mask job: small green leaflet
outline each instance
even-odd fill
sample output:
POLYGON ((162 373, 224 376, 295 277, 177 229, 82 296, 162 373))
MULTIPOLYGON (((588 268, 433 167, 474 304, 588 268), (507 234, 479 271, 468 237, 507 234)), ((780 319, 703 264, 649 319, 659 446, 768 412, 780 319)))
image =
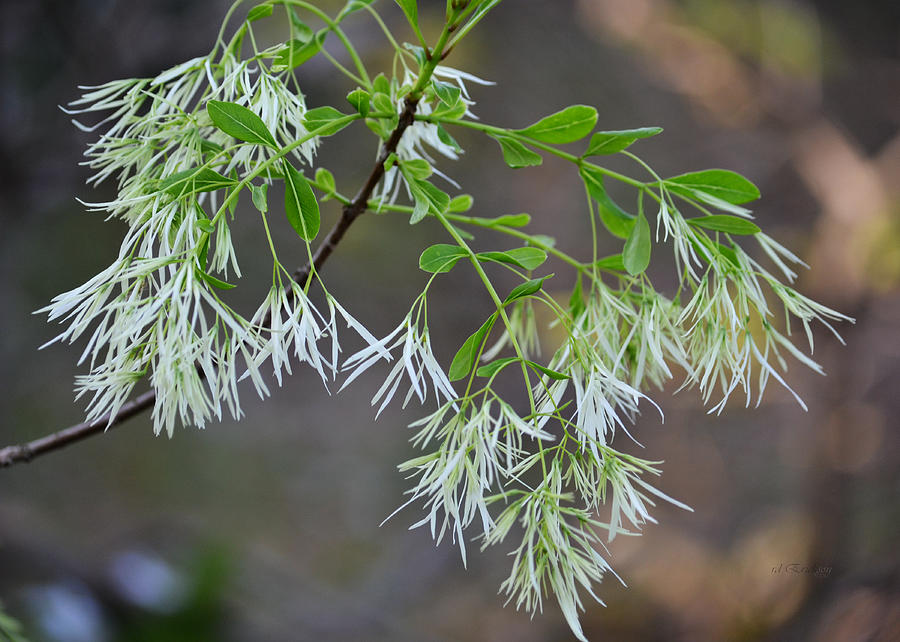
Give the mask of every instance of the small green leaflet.
POLYGON ((666 187, 671 191, 681 195, 697 198, 696 192, 702 192, 731 204, 738 205, 758 199, 760 195, 759 189, 749 180, 737 173, 729 170, 711 169, 682 175, 664 180, 666 187))
POLYGON ((273 12, 273 6, 267 2, 254 7, 248 12, 247 19, 248 22, 253 22, 257 20, 271 16, 273 12))
POLYGON ((334 175, 328 169, 320 167, 316 170, 315 177, 315 181, 320 189, 330 193, 336 192, 336 185, 334 175))
POLYGON ((213 225, 209 219, 204 217, 205 218, 198 218, 195 223, 198 229, 199 229, 206 234, 213 234, 215 230, 213 225))
POLYGON ((159 185, 160 190, 179 198, 192 193, 213 191, 235 185, 237 181, 222 175, 208 168, 193 168, 176 173, 162 180, 159 185))
POLYGON ((202 280, 211 286, 218 289, 227 290, 234 288, 236 286, 221 280, 207 273, 195 265, 195 274, 202 280))
POLYGON ((589 165, 583 165, 580 170, 580 174, 590 194, 597 202, 600 219, 609 232, 618 238, 627 239, 634 227, 635 217, 625 211, 608 196, 604 186, 604 176, 589 165))
POLYGON ((264 214, 268 212, 267 192, 269 186, 265 183, 258 185, 250 184, 252 200, 253 204, 260 212, 264 214))
POLYGON ((654 136, 664 131, 659 127, 647 127, 627 130, 604 131, 595 133, 592 137, 587 150, 583 156, 604 155, 613 154, 621 151, 627 148, 637 140, 654 136))
POLYGON ((531 219, 530 215, 525 213, 511 215, 503 215, 499 217, 491 218, 475 217, 471 217, 471 221, 484 226, 493 227, 497 226, 516 227, 525 227, 530 223, 531 219))
POLYGON ((407 180, 414 181, 427 179, 432 175, 433 170, 430 164, 425 159, 413 159, 401 161, 401 167, 402 171, 407 180))
POLYGON ((634 226, 625 244, 623 252, 623 265, 629 274, 634 275, 642 273, 649 266, 651 251, 651 235, 650 226, 642 212, 637 218, 634 226))
POLYGON ((466 340, 454 357, 448 373, 448 377, 451 381, 455 381, 464 378, 471 372, 479 353, 482 344, 493 325, 496 319, 496 311, 486 321, 481 327, 466 340))
POLYGON ((582 285, 581 274, 580 271, 577 275, 575 285, 569 299, 569 309, 572 320, 577 320, 585 309, 585 306, 583 298, 583 290, 582 285))
POLYGON ((292 69, 300 66, 318 54, 321 49, 328 32, 323 30, 318 33, 312 38, 308 40, 298 39, 292 39, 279 50, 272 64, 284 69, 292 69))
POLYGON ((450 203, 450 196, 432 184, 424 180, 418 180, 410 181, 408 178, 408 185, 415 201, 415 208, 410 220, 410 224, 414 224, 420 221, 430 211, 438 214, 442 214, 446 212, 450 203))
POLYGON ((309 242, 315 238, 319 230, 320 224, 320 214, 318 204, 314 194, 303 174, 296 170, 289 162, 284 161, 285 173, 285 211, 287 219, 293 228, 302 239, 309 242))
POLYGON ((245 142, 267 145, 274 148, 278 148, 275 140, 260 117, 247 108, 235 103, 210 100, 206 106, 207 113, 216 127, 227 134, 245 142))
POLYGON ((752 235, 761 231, 757 225, 745 219, 728 215, 711 215, 687 219, 688 223, 695 226, 721 232, 738 235, 752 235))
POLYGON ((291 7, 289 12, 290 18, 292 24, 298 40, 305 43, 311 41, 314 36, 314 32, 299 16, 294 7, 291 7))
POLYGON ((472 208, 474 201, 473 197, 468 194, 463 194, 452 198, 448 207, 448 212, 455 213, 465 212, 472 208))
POLYGON ((507 304, 517 299, 535 294, 537 292, 541 289, 544 281, 555 275, 551 274, 546 276, 534 279, 515 287, 505 299, 503 304, 507 304))
POLYGON ((541 365, 535 362, 526 359, 525 363, 534 370, 551 378, 557 380, 569 379, 569 376, 541 365))
POLYGON ((521 359, 517 357, 508 357, 506 358, 498 359, 486 365, 479 367, 476 373, 477 376, 482 377, 491 377, 511 363, 517 362, 521 359))
POLYGON ((574 105, 544 118, 530 126, 524 129, 519 130, 520 133, 533 139, 546 143, 561 144, 573 142, 582 139, 592 131, 598 119, 598 114, 595 108, 583 105, 574 105))
POLYGON ((524 247, 500 252, 496 251, 478 253, 476 256, 482 262, 487 261, 512 264, 528 270, 532 270, 538 267, 546 261, 547 257, 547 253, 540 249, 532 247, 524 247))
POLYGON ((450 146, 452 148, 457 152, 462 152, 462 148, 453 136, 448 133, 441 123, 437 123, 437 132, 439 140, 446 145, 450 146))
POLYGON ((364 117, 368 115, 370 108, 370 94, 361 88, 357 88, 357 89, 349 93, 346 98, 347 100, 356 110, 360 114, 364 117))
POLYGON ((433 80, 432 83, 435 93, 439 99, 449 107, 453 107, 460 100, 461 94, 461 89, 454 85, 437 80, 433 80))
POLYGON ((600 259, 593 264, 599 269, 622 272, 626 271, 622 254, 615 254, 600 259))
POLYGON ((329 136, 338 132, 349 125, 352 121, 345 119, 347 115, 330 106, 325 106, 312 109, 307 111, 304 117, 304 125, 308 132, 316 131, 318 136, 329 136), (334 122, 339 120, 344 118, 344 122, 334 122), (321 127, 322 131, 317 131, 321 127))
POLYGON ((406 16, 409 22, 413 27, 417 26, 417 4, 416 0, 395 0, 396 4, 400 7, 406 16))
POLYGON ((431 273, 440 273, 449 272, 460 259, 467 256, 467 252, 457 245, 441 244, 436 244, 425 249, 422 253, 419 260, 419 267, 424 271, 431 273))
POLYGON ((520 168, 532 166, 537 166, 542 164, 542 158, 540 155, 526 147, 516 139, 510 137, 497 135, 491 135, 500 144, 505 161, 510 168, 520 168))

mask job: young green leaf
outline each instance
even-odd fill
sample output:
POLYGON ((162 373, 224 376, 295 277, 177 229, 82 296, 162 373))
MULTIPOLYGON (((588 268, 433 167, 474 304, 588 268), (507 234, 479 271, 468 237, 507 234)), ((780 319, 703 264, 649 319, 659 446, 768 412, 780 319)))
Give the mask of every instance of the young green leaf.
POLYGON ((479 353, 482 344, 490 330, 496 318, 496 311, 486 321, 481 327, 466 340, 454 357, 448 373, 448 377, 451 381, 455 381, 464 378, 471 372, 479 353))
POLYGON ((414 207, 410 217, 409 224, 412 225, 416 224, 426 217, 430 208, 428 201, 421 192, 417 193, 414 193, 414 207))
POLYGON ((370 94, 361 88, 357 88, 357 89, 349 93, 346 98, 349 103, 354 107, 356 111, 364 117, 368 115, 370 110, 370 102, 371 98, 370 94))
POLYGON ((208 218, 198 218, 195 223, 196 227, 206 234, 210 234, 214 233, 215 229, 211 222, 208 218))
POLYGON ((410 24, 414 27, 418 27, 417 14, 417 4, 416 0, 395 0, 396 4, 400 6, 410 24))
POLYGON ((491 136, 500 144, 505 161, 510 168, 520 168, 541 165, 543 159, 540 155, 526 147, 516 139, 510 137, 498 135, 491 136))
POLYGON ((410 182, 413 182, 429 178, 433 172, 432 166, 425 159, 411 159, 401 161, 401 168, 404 175, 410 182))
POLYGON ((595 108, 583 105, 574 105, 544 118, 530 126, 518 131, 522 134, 539 141, 547 143, 560 144, 573 142, 582 139, 592 131, 598 119, 598 114, 595 108))
POLYGON ((289 162, 285 161, 285 211, 287 219, 293 228, 302 239, 309 242, 315 239, 320 227, 320 215, 318 203, 312 190, 305 176, 294 168, 289 162))
POLYGON ((431 273, 440 273, 449 272, 461 258, 467 256, 466 251, 457 245, 441 244, 436 244, 425 249, 422 253, 419 260, 419 266, 423 271, 431 273))
POLYGON ((634 227, 635 217, 625 211, 609 197, 605 189, 603 175, 591 166, 585 165, 580 169, 580 174, 590 194, 598 204, 598 211, 601 221, 610 233, 619 238, 627 239, 634 227))
POLYGON ((687 219, 688 223, 695 226, 721 232, 738 235, 752 235, 761 231, 757 225, 745 219, 728 215, 711 215, 687 219))
POLYGON ((447 212, 450 202, 450 196, 429 182, 424 180, 418 180, 410 183, 410 187, 413 197, 417 200, 426 199, 431 211, 437 214, 442 214, 447 212))
POLYGON ((304 117, 304 125, 309 132, 317 131, 321 128, 325 128, 317 132, 317 136, 329 136, 338 132, 349 125, 351 121, 346 120, 342 123, 334 123, 341 119, 345 119, 347 115, 330 106, 324 106, 313 109, 307 111, 304 117))
POLYGON ((327 192, 332 193, 336 190, 336 185, 334 175, 328 169, 320 167, 316 170, 315 177, 315 181, 319 187, 327 192))
POLYGON ((453 107, 460 100, 461 94, 461 89, 455 85, 453 85, 437 80, 433 80, 432 83, 436 96, 444 103, 448 106, 453 107))
POLYGON ((508 357, 506 358, 499 359, 478 368, 475 374, 480 377, 491 377, 511 363, 520 361, 518 357, 508 357))
POLYGON ((302 65, 320 52, 328 31, 321 31, 312 38, 308 40, 294 38, 278 51, 273 61, 273 65, 285 70, 293 69, 302 65))
POLYGON ((625 272, 626 270, 624 263, 623 255, 620 253, 601 258, 594 264, 598 269, 621 272, 625 272))
POLYGON ((760 195, 759 189, 749 180, 737 173, 729 170, 711 169, 682 175, 671 178, 665 180, 666 187, 673 192, 690 197, 696 197, 696 191, 705 193, 731 204, 738 205, 758 199, 760 195))
POLYGON ((646 127, 635 129, 626 130, 604 131, 595 133, 592 137, 587 150, 583 156, 603 155, 614 154, 627 148, 637 140, 654 136, 662 132, 662 128, 658 127, 646 127))
POLYGON ((439 140, 446 145, 452 148, 457 152, 462 152, 462 148, 453 136, 448 133, 441 123, 437 123, 437 132, 439 140))
POLYGON ((557 380, 570 379, 569 375, 564 374, 546 367, 530 360, 526 360, 525 363, 534 370, 551 378, 557 380))
POLYGON ((514 288, 506 298, 503 303, 505 304, 509 303, 517 299, 533 295, 541 289, 544 281, 555 275, 551 274, 546 276, 534 279, 533 279, 514 288))
POLYGON ((159 189, 176 197, 180 198, 186 195, 199 192, 207 192, 236 185, 237 181, 222 175, 208 168, 195 168, 182 171, 163 179, 159 184, 159 189))
POLYGON ((455 213, 465 212, 472 208, 474 201, 473 197, 468 194, 463 194, 455 197, 451 200, 448 208, 448 212, 455 213))
POLYGON ((250 187, 253 205, 263 214, 268 212, 267 192, 269 185, 265 183, 258 185, 251 184, 250 187))
POLYGON ((235 103, 209 100, 206 106, 207 113, 216 127, 225 133, 244 142, 266 145, 277 149, 276 141, 260 117, 247 108, 235 103))
POLYGON ((236 285, 225 282, 205 272, 197 266, 195 266, 195 274, 202 280, 211 286, 219 289, 226 290, 233 289, 236 285))
POLYGON ((495 251, 487 252, 483 252, 476 255, 480 261, 488 261, 511 264, 529 270, 535 269, 545 262, 547 258, 547 253, 540 249, 532 247, 523 247, 500 252, 495 251))
POLYGON ((572 319, 577 320, 586 308, 583 297, 583 292, 581 275, 578 271, 575 284, 569 300, 569 312, 572 319))
POLYGON ((625 244, 623 252, 623 265, 629 274, 634 275, 642 273, 649 266, 651 251, 651 235, 650 226, 642 212, 637 218, 634 226, 625 244))
POLYGON ((267 2, 266 3, 260 4, 254 7, 248 12, 247 19, 248 22, 253 22, 263 18, 271 16, 273 12, 273 5, 267 2))

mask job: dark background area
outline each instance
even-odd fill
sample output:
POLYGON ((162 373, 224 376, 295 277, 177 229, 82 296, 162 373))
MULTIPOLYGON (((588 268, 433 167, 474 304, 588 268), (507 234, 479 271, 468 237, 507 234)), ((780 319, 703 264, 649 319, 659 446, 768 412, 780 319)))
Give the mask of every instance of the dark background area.
MULTIPOLYGON (((758 410, 733 401, 721 417, 708 417, 693 393, 657 394, 667 421, 648 414, 635 429, 649 459, 665 460, 661 489, 693 506, 694 514, 661 505, 641 538, 616 539, 610 561, 629 588, 610 579, 598 588, 608 607, 590 606, 582 621, 592 640, 900 640, 900 440, 897 433, 900 334, 900 4, 894 1, 656 0, 506 0, 447 62, 499 84, 493 88, 470 86, 483 121, 518 128, 571 103, 595 104, 604 130, 659 125, 666 133, 634 148, 663 176, 714 166, 739 170, 759 185, 764 197, 753 207, 761 226, 811 264, 800 280, 801 291, 858 319, 840 328, 847 346, 818 329, 816 356, 828 377, 792 367, 789 378, 810 408, 806 413, 773 384, 758 410)), ((314 373, 303 368, 264 404, 246 394, 246 418, 156 438, 146 417, 30 464, 0 471, 0 599, 35 641, 230 640, 552 641, 572 639, 552 599, 532 621, 495 594, 510 564, 502 548, 470 556, 468 571, 448 542, 435 548, 426 532, 406 530, 419 513, 407 509, 379 529, 378 525, 401 501, 405 483, 394 466, 413 455, 405 426, 422 413, 391 408, 375 423, 369 401, 385 373, 372 373, 338 396, 325 392, 314 373)), ((164 2, 2 0, 0 15, 0 445, 28 440, 81 420, 81 405, 71 403, 78 347, 36 348, 58 332, 31 312, 94 274, 114 256, 123 228, 84 211, 74 199, 104 201, 112 188, 87 189, 80 154, 88 140, 57 107, 77 97, 76 86, 149 75, 209 50, 228 4, 216 1, 164 2)), ((330 290, 378 335, 396 326, 424 281, 415 259, 423 245, 444 240, 428 223, 411 228, 400 218, 367 216, 356 224, 323 272, 330 290)), ((583 193, 571 166, 548 159, 540 169, 508 170, 492 141, 460 133, 466 156, 439 165, 476 197, 476 216, 531 212, 535 227, 575 255, 589 251, 583 193)), ((442 363, 481 321, 491 303, 460 269, 431 298, 431 331, 442 363)), ((319 159, 351 193, 369 171, 375 149, 356 147, 346 132, 323 145, 319 159)), ((351 87, 322 60, 314 60, 299 75, 309 105, 338 104, 351 87)), ((389 53, 371 21, 360 15, 345 26, 373 68, 386 67, 389 53)), ((436 32, 443 2, 422 2, 427 34, 436 32)), ((381 1, 390 24, 406 35, 399 11, 381 1)), ((253 216, 234 241, 258 239, 253 216)), ((254 254, 241 255, 252 296, 254 254)), ((332 204, 322 209, 326 225, 338 212, 332 204)), ((612 167, 640 174, 621 158, 612 167)))

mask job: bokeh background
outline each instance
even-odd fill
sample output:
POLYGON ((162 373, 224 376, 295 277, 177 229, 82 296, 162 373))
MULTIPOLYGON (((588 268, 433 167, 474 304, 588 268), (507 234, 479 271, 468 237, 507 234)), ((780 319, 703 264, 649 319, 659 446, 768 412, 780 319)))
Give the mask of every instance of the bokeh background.
MULTIPOLYGON (((734 168, 755 180, 764 195, 754 209, 762 226, 809 262, 800 290, 858 319, 840 328, 847 347, 818 328, 816 356, 829 373, 824 378, 794 367, 789 378, 810 407, 805 413, 773 384, 758 410, 732 403, 722 417, 708 417, 693 393, 660 394, 666 423, 648 414, 636 429, 648 458, 665 460, 661 488, 695 508, 694 514, 661 505, 643 537, 615 540, 610 558, 629 588, 609 579, 598 590, 608 606, 590 606, 582 621, 591 640, 818 640, 839 642, 900 639, 900 438, 900 4, 893 0, 506 0, 447 62, 498 83, 494 88, 471 87, 485 121, 519 127, 571 103, 596 104, 602 129, 661 125, 667 132, 634 148, 664 176, 710 167, 734 168)), ((377 526, 400 503, 405 484, 394 465, 412 455, 405 426, 419 414, 391 409, 375 422, 368 401, 384 373, 371 375, 334 398, 303 368, 266 402, 248 401, 245 418, 156 438, 146 417, 27 465, 0 471, 0 599, 35 641, 552 641, 573 639, 552 601, 533 621, 495 595, 509 563, 502 548, 471 557, 468 572, 447 542, 435 548, 425 531, 408 531, 414 509, 377 526)), ((121 228, 84 212, 74 199, 104 200, 112 188, 87 189, 80 154, 88 139, 56 108, 77 96, 76 85, 149 74, 208 51, 228 4, 220 0, 142 2, 109 0, 2 0, 0 18, 0 445, 31 439, 81 420, 82 407, 71 402, 76 348, 35 349, 57 332, 31 311, 95 273, 115 255, 121 228)), ((412 228, 399 218, 367 216, 356 224, 324 271, 330 289, 378 334, 395 327, 424 281, 414 263, 421 247, 441 237, 427 222, 412 228)), ((478 216, 531 212, 536 227, 573 253, 588 251, 583 195, 572 168, 548 158, 541 169, 508 170, 491 141, 460 133, 466 157, 440 166, 475 195, 478 216)), ((490 307, 473 278, 458 270, 440 283, 441 300, 432 296, 432 333, 445 363, 490 307)), ((320 159, 349 191, 365 177, 375 153, 344 134, 322 148, 320 159)), ((314 60, 299 73, 309 105, 339 104, 349 87, 324 61, 314 60)), ((382 38, 366 18, 349 20, 346 27, 375 69, 390 62, 382 38)), ((248 302, 268 268, 244 250, 248 302)), ((251 246, 260 239, 249 209, 237 239, 251 246)), ((431 34, 444 2, 420 1, 431 34)), ((400 12, 383 0, 387 20, 404 33, 400 12)), ((338 214, 333 204, 324 208, 326 223, 338 214)), ((614 168, 640 172, 615 159, 614 168)))

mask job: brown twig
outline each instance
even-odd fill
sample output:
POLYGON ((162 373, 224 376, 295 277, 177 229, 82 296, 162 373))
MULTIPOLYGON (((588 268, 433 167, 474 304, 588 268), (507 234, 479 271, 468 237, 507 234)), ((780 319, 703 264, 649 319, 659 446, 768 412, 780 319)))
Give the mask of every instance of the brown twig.
MULTIPOLYGON (((299 283, 304 283, 313 270, 319 270, 332 253, 352 223, 367 209, 368 203, 376 187, 385 174, 384 163, 391 154, 395 153, 400 140, 406 130, 414 121, 418 100, 407 97, 397 125, 384 146, 366 182, 351 202, 344 206, 340 219, 331 229, 314 254, 312 263, 294 272, 293 277, 299 283)), ((28 462, 34 458, 64 447, 117 426, 134 416, 154 406, 156 398, 156 391, 149 391, 122 406, 114 416, 108 414, 93 421, 78 424, 23 444, 10 446, 0 449, 0 468, 8 467, 17 463, 28 462)))

